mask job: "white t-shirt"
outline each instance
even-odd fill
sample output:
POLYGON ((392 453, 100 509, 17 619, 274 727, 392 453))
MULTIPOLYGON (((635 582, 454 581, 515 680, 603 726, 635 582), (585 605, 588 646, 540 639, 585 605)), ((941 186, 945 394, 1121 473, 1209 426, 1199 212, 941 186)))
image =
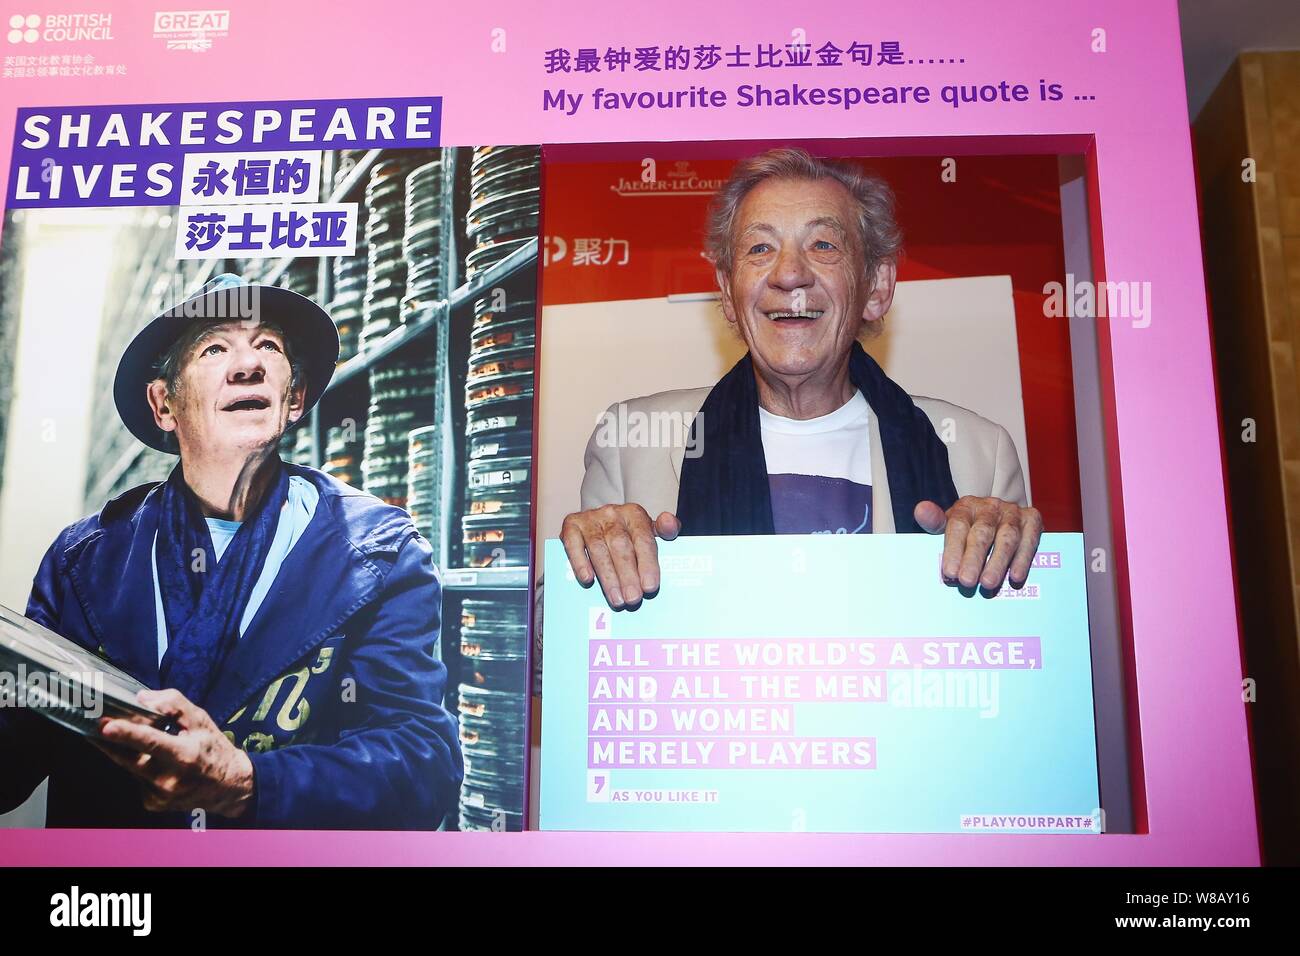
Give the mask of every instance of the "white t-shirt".
POLYGON ((844 406, 827 415, 805 421, 779 417, 759 407, 761 433, 769 480, 775 533, 870 533, 872 529, 872 502, 869 405, 858 391, 844 406))

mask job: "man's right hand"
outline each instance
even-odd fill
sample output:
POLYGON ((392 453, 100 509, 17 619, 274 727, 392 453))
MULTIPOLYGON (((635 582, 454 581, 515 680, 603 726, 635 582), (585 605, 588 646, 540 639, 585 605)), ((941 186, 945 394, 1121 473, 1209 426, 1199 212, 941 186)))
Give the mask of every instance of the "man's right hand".
POLYGON ((664 512, 652 521, 642 505, 631 504, 609 505, 568 515, 564 520, 560 534, 576 578, 585 588, 598 579, 610 607, 616 610, 637 608, 646 594, 654 595, 660 584, 656 536, 672 541, 681 531, 681 523, 672 513, 664 512))

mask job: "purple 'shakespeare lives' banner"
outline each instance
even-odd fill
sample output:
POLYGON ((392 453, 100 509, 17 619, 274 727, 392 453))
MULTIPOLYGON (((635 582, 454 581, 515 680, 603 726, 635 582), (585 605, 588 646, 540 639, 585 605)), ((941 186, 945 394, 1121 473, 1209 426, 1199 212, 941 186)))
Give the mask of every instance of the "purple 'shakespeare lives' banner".
POLYGON ((367 148, 430 148, 440 145, 441 97, 411 97, 374 99, 30 108, 19 109, 7 195, 8 208, 143 205, 178 205, 185 156, 192 153, 367 148))

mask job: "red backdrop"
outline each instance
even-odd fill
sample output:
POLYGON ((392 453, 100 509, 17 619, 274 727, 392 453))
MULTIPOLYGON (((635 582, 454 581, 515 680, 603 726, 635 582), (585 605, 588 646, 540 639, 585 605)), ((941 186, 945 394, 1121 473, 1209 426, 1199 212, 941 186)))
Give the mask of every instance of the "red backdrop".
MULTIPOLYGON (((806 144, 815 155, 847 157, 892 183, 905 240, 898 278, 908 280, 1008 274, 1012 279, 1029 463, 1035 502, 1051 531, 1082 531, 1068 320, 1043 316, 1044 284, 1065 279, 1057 161, 1055 156, 963 156, 957 159, 956 181, 943 182, 939 156, 858 158, 868 151, 864 142, 806 144)), ((711 144, 634 144, 546 147, 543 152, 543 238, 546 261, 541 290, 544 305, 612 301, 715 290, 712 268, 700 255, 708 199, 738 158, 761 150, 766 144, 711 144), (654 159, 654 183, 641 182, 645 158, 654 159)))

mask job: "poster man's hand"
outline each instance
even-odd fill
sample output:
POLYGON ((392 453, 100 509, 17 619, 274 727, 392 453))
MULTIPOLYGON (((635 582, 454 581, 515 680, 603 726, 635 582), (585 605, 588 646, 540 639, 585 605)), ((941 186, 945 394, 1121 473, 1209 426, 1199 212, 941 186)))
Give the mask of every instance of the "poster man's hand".
POLYGON ((921 528, 931 534, 944 533, 945 537, 941 574, 946 583, 972 589, 978 584, 986 591, 997 592, 1006 578, 1016 590, 1024 586, 1043 530, 1042 516, 1036 509, 995 498, 964 496, 946 511, 933 501, 924 501, 915 506, 914 517, 921 528))
POLYGON ((606 506, 568 515, 564 520, 560 535, 576 578, 585 587, 598 580, 611 609, 636 609, 645 595, 657 593, 660 583, 660 571, 657 559, 657 537, 672 541, 681 530, 680 521, 671 513, 663 512, 652 522, 644 508, 636 503, 606 506))
POLYGON ((123 719, 105 719, 101 724, 101 736, 116 747, 97 745, 109 758, 142 781, 145 809, 157 812, 197 809, 237 818, 248 810, 254 793, 253 769, 249 756, 223 735, 210 716, 175 689, 141 691, 137 699, 142 706, 175 718, 183 730, 174 736, 148 725, 123 719))

